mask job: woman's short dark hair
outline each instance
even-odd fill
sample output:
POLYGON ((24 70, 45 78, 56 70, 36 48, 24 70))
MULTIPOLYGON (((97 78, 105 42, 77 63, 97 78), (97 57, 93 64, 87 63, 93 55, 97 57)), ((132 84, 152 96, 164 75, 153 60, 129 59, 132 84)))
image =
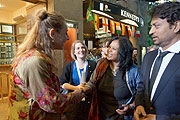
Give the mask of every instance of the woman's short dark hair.
POLYGON ((109 40, 108 45, 108 46, 110 45, 112 41, 116 40, 120 41, 119 42, 118 57, 119 58, 117 58, 120 63, 119 66, 120 70, 123 69, 127 69, 127 70, 131 67, 133 63, 132 58, 133 47, 131 42, 130 41, 127 37, 119 36, 121 37, 114 37, 109 40))
POLYGON ((151 17, 154 18, 152 17, 157 17, 163 19, 167 19, 167 22, 172 25, 177 21, 180 20, 180 2, 166 2, 164 3, 154 7, 151 12, 151 17))

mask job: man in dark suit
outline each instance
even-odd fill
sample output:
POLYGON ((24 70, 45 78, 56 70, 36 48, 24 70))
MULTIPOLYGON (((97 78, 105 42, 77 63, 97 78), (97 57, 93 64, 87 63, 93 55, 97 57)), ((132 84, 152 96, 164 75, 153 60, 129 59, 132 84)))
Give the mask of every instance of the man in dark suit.
POLYGON ((160 48, 151 52, 147 53, 144 58, 141 68, 141 76, 142 84, 138 88, 135 101, 136 103, 135 120, 139 120, 140 116, 146 117, 149 116, 153 117, 149 120, 157 119, 155 120, 180 120, 180 2, 167 2, 162 4, 155 7, 152 11, 151 15, 152 19, 151 24, 151 28, 149 34, 151 35, 155 45, 158 45, 160 48), (158 64, 161 66, 157 69, 158 64), (156 68, 156 73, 155 71, 156 68))

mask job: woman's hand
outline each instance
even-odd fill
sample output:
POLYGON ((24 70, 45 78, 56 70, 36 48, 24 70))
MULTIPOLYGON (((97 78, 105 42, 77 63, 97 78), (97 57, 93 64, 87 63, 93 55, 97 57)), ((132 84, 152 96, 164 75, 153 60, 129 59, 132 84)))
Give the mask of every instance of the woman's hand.
POLYGON ((76 90, 77 88, 77 86, 72 85, 68 83, 64 83, 62 86, 62 88, 69 90, 76 90))
POLYGON ((85 88, 86 82, 82 82, 81 84, 77 86, 77 88, 83 90, 84 86, 85 88))
POLYGON ((116 111, 117 113, 121 115, 125 115, 130 108, 129 108, 127 104, 123 104, 122 107, 123 105, 123 109, 118 109, 120 108, 116 109, 116 111))
POLYGON ((119 109, 119 107, 116 111, 118 114, 123 115, 125 114, 130 110, 135 108, 135 101, 131 102, 133 103, 126 105, 128 104, 124 104, 122 105, 123 109, 119 109))

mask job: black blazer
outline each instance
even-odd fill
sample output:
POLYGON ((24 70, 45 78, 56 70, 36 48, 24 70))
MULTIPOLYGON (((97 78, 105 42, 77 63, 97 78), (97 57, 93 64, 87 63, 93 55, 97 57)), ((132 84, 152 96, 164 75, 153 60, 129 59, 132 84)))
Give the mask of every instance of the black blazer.
MULTIPOLYGON (((71 83, 69 84, 73 85, 72 74, 72 72, 73 62, 68 62, 64 67, 62 74, 60 77, 60 81, 61 85, 65 83, 71 83)), ((90 78, 90 77, 94 70, 96 66, 96 62, 95 62, 91 60, 87 60, 88 62, 88 71, 86 79, 86 82, 88 82, 90 78)))
POLYGON ((145 55, 144 58, 141 68, 141 85, 139 85, 136 96, 136 106, 141 105, 143 105, 147 113, 153 113, 157 115, 164 115, 169 116, 176 115, 180 115, 180 53, 174 55, 164 72, 162 76, 153 98, 152 102, 150 102, 150 97, 148 89, 149 83, 149 79, 151 67, 156 56, 157 56, 158 50, 155 50, 145 55))

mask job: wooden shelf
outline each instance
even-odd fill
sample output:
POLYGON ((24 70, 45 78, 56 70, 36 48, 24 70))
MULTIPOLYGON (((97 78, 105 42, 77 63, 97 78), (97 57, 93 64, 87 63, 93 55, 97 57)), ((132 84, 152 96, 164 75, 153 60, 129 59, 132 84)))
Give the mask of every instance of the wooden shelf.
MULTIPOLYGON (((15 36, 15 35, 4 34, 0 34, 0 37, 10 37, 14 38, 11 40, 14 40, 15 36)), ((14 43, 16 41, 6 40, 4 39, 6 38, 1 39, 3 38, 1 38, 0 42, 7 43, 14 43)))
POLYGON ((11 67, 12 64, 0 64, 0 67, 11 67))
POLYGON ((0 34, 0 36, 4 36, 15 37, 15 35, 4 34, 0 34))
POLYGON ((7 68, 9 68, 7 69, 11 68, 11 59, 13 59, 14 53, 14 45, 12 45, 16 43, 15 41, 15 37, 17 37, 13 34, 15 33, 14 30, 14 25, 12 24, 5 24, 0 23, 1 27, 0 25, 1 28, 4 24, 4 30, 2 28, 0 32, 1 32, 0 35, 0 44, 1 42, 0 47, 1 51, 0 52, 1 55, 0 60, 0 68, 1 68, 0 70, 3 71, 7 68))
POLYGON ((15 43, 15 41, 0 41, 0 42, 7 43, 15 43))

